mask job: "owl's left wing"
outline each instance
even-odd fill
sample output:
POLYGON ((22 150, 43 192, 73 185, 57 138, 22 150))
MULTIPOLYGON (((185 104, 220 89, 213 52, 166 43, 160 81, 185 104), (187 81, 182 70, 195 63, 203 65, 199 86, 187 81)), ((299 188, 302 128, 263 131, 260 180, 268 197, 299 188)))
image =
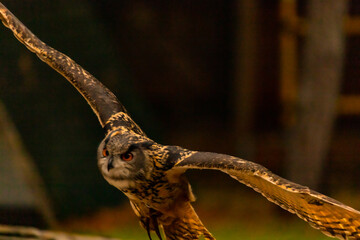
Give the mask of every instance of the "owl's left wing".
POLYGON ((278 205, 288 211, 295 214, 302 219, 306 221, 313 227, 320 230, 326 235, 343 239, 360 239, 360 212, 350 207, 331 198, 312 190, 307 187, 289 181, 274 174, 261 165, 228 155, 204 152, 194 152, 185 157, 177 160, 174 167, 190 169, 211 169, 220 170, 228 174, 240 182, 252 188, 260 193, 270 201, 278 205))

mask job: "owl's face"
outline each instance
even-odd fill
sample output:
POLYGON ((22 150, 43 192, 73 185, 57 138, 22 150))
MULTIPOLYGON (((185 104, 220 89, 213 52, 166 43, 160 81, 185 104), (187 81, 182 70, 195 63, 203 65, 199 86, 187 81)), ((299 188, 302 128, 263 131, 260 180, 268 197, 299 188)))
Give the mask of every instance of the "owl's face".
POLYGON ((98 166, 105 179, 112 185, 120 189, 124 189, 135 186, 137 180, 144 180, 148 178, 151 172, 152 168, 151 160, 148 154, 149 148, 154 142, 141 136, 122 134, 114 134, 111 134, 102 141, 99 146, 97 155, 98 161, 98 166))

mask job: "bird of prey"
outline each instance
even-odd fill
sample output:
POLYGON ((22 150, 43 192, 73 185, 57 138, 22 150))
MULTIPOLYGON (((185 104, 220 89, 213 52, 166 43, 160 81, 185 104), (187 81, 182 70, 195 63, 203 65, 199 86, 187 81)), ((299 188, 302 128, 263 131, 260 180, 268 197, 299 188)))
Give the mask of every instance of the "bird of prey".
POLYGON ((289 181, 274 174, 261 165, 232 156, 208 152, 191 151, 178 146, 161 145, 151 140, 131 118, 125 108, 110 90, 89 73, 67 56, 47 45, 39 39, 16 18, 4 5, 0 3, 0 18, 4 25, 12 31, 17 39, 42 60, 65 77, 82 95, 95 113, 105 133, 105 137, 99 145, 97 156, 99 169, 106 181, 123 192, 129 199, 132 207, 139 219, 141 224, 147 231, 151 240, 150 232, 154 231, 161 240, 163 234, 169 240, 180 239, 185 240, 202 238, 207 239, 215 239, 203 224, 192 207, 191 203, 194 199, 191 188, 184 174, 187 169, 210 169, 219 170, 225 173, 262 194, 265 198, 306 221, 313 227, 332 237, 336 237, 340 239, 360 239, 360 212, 331 198, 305 187, 289 181))

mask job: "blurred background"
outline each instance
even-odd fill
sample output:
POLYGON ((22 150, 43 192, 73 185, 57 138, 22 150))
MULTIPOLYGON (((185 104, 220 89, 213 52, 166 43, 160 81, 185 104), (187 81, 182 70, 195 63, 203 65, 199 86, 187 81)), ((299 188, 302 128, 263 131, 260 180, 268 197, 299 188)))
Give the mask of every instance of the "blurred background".
MULTIPOLYGON (((277 174, 331 196, 360 210, 360 58, 360 1, 316 0, 301 1, 289 0, 173 1, 143 0, 121 1, 79 0, 66 1, 54 0, 1 0, 13 13, 44 42, 69 56, 100 80, 115 93, 131 114, 133 118, 152 139, 162 144, 179 145, 189 149, 224 153, 241 157, 261 164, 277 174)), ((125 196, 102 179, 96 164, 96 148, 104 136, 96 117, 81 96, 70 84, 17 41, 8 29, 0 27, 0 223, 28 225, 46 228, 56 227, 70 231, 101 233, 126 239, 146 239, 146 233, 140 229, 125 196)), ((221 173, 209 171, 189 171, 187 175, 198 198, 195 206, 204 223, 220 239, 316 239, 327 239, 294 216, 267 202, 263 197, 221 173)))

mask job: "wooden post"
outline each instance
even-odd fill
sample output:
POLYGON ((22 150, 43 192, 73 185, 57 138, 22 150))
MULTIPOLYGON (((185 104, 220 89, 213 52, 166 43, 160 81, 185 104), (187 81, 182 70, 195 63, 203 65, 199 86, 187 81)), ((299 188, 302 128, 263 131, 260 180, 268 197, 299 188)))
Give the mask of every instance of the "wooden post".
POLYGON ((236 150, 238 154, 245 157, 245 158, 252 159, 255 151, 255 138, 253 132, 254 108, 255 99, 254 94, 256 84, 256 80, 257 46, 257 0, 238 0, 236 3, 236 17, 237 21, 235 49, 235 68, 233 86, 233 90, 234 120, 233 122, 236 136, 236 150))
POLYGON ((296 100, 297 90, 297 79, 298 71, 297 73, 298 63, 298 54, 297 50, 298 46, 297 36, 298 32, 299 22, 296 11, 296 0, 281 0, 279 10, 282 27, 280 35, 280 98, 283 105, 283 109, 281 119, 284 126, 287 127, 292 126, 295 122, 295 112, 294 108, 296 100))

